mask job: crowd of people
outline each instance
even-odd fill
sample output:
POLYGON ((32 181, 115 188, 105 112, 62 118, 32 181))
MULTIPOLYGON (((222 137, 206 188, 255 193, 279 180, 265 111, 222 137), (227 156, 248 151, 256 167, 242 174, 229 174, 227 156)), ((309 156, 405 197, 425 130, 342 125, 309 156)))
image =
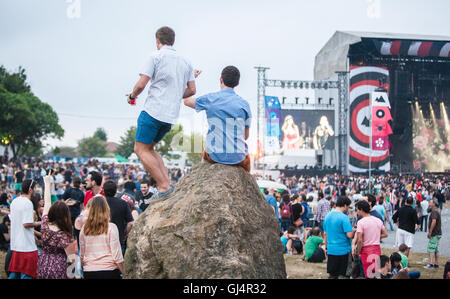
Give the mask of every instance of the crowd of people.
MULTIPOLYGON (((281 241, 286 254, 300 254, 305 261, 314 263, 326 262, 329 278, 407 278, 415 279, 420 277, 420 272, 408 268, 409 251, 414 247, 414 238, 417 231, 427 232, 429 262, 424 268, 429 269, 439 269, 439 244, 442 234, 441 213, 445 202, 450 199, 450 177, 446 175, 425 174, 421 175, 395 175, 387 174, 370 177, 359 175, 343 176, 336 174, 321 178, 304 176, 295 177, 287 177, 282 174, 274 181, 288 186, 286 190, 265 189, 265 199, 273 209, 280 228, 281 241), (395 246, 398 250, 389 257, 381 255, 381 241, 388 236, 389 231, 395 235, 395 246)), ((443 278, 448 278, 448 262, 443 278)), ((272 180, 271 176, 263 179, 272 180)))
MULTIPOLYGON (((41 279, 94 278, 121 278, 123 271, 123 260, 126 250, 127 236, 136 220, 147 208, 153 195, 156 191, 156 183, 139 164, 106 164, 93 160, 83 164, 67 162, 62 163, 50 161, 39 158, 25 158, 0 164, 0 211, 3 217, 0 227, 0 249, 6 252, 5 271, 9 279, 24 279, 37 278, 41 279)), ((186 173, 182 169, 168 169, 169 176, 174 184, 186 173)))
MULTIPOLYGON (((9 278, 120 278, 123 272, 123 258, 126 251, 126 241, 133 224, 146 209, 156 189, 156 183, 139 164, 106 164, 93 160, 83 164, 67 162, 61 163, 35 158, 27 158, 0 164, 0 211, 3 217, 0 227, 0 249, 6 251, 5 270, 9 278)), ((424 231, 429 239, 427 251, 430 255, 428 269, 439 269, 439 242, 442 235, 441 212, 446 201, 450 199, 450 181, 447 175, 382 175, 369 178, 362 176, 347 177, 335 174, 322 177, 286 177, 282 175, 274 180, 287 186, 287 190, 265 190, 265 197, 279 223, 281 241, 286 254, 300 254, 305 261, 312 263, 327 262, 327 271, 330 278, 420 278, 420 272, 410 270, 408 264, 409 251, 414 247, 414 236, 417 231, 424 231), (382 255, 380 244, 390 233, 395 233, 397 251, 388 256, 382 255)), ((187 172, 179 169, 169 169, 169 176, 174 184, 187 172)), ((445 278, 449 278, 447 264, 445 278)))

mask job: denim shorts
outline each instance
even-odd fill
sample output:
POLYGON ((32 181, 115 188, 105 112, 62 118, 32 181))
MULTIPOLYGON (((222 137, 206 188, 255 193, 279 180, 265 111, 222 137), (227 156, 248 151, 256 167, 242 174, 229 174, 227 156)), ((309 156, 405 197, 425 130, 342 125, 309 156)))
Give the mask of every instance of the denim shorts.
POLYGON ((154 118, 144 111, 142 111, 138 119, 138 124, 135 139, 137 141, 146 144, 150 144, 157 143, 162 140, 163 137, 171 130, 172 126, 171 124, 159 121, 154 118))

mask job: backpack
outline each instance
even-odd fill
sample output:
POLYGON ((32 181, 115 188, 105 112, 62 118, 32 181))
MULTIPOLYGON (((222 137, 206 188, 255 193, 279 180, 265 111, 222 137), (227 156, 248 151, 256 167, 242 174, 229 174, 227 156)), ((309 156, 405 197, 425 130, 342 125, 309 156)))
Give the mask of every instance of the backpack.
POLYGON ((290 204, 284 204, 281 209, 281 211, 280 215, 282 219, 290 219, 291 217, 291 213, 290 204))

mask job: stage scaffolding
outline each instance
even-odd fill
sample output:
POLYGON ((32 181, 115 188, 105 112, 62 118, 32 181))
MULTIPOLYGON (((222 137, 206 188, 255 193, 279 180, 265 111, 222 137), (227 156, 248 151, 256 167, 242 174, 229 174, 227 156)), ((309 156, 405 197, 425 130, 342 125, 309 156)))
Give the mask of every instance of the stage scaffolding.
POLYGON ((266 71, 270 69, 269 67, 256 66, 258 83, 257 92, 257 127, 258 143, 260 141, 262 156, 265 156, 266 134, 265 98, 266 94, 266 87, 288 88, 313 89, 338 89, 338 145, 338 168, 341 173, 347 175, 349 174, 348 163, 348 126, 349 98, 349 72, 337 72, 338 77, 338 81, 328 80, 315 81, 303 80, 276 80, 266 78, 266 71))

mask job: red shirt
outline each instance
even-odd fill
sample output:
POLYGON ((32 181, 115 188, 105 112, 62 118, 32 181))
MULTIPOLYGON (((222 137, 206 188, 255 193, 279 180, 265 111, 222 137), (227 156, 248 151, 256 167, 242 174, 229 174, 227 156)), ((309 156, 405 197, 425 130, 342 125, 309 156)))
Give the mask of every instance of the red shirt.
MULTIPOLYGON (((94 194, 92 190, 90 190, 86 192, 84 199, 84 206, 85 208, 90 199, 94 197, 94 194)), ((104 196, 105 196, 103 189, 102 188, 100 194, 104 196)))

